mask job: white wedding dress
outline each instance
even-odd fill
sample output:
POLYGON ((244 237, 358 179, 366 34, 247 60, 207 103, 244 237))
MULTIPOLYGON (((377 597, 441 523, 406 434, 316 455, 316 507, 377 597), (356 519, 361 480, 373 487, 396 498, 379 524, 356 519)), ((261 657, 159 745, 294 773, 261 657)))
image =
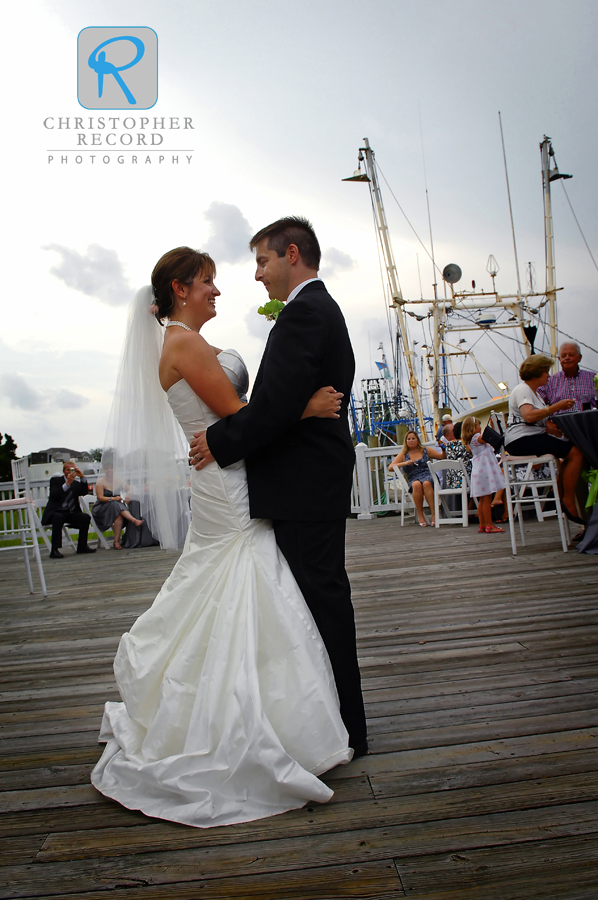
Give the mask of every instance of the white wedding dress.
MULTIPOLYGON (((192 522, 182 554, 153 604, 121 639, 114 668, 123 703, 107 702, 99 739, 107 745, 91 776, 92 784, 102 793, 129 808, 142 810, 147 815, 201 827, 250 821, 303 806, 308 801, 326 802, 333 792, 316 777, 352 756, 339 708, 331 667, 317 628, 287 564, 277 548, 270 522, 250 518, 245 470, 243 461, 222 470, 214 462, 200 472, 191 469, 192 522)), ((217 421, 217 417, 194 393, 184 380, 169 389, 168 402, 188 438, 217 421)), ((222 351, 219 360, 241 397, 247 389, 247 370, 235 350, 222 351)))

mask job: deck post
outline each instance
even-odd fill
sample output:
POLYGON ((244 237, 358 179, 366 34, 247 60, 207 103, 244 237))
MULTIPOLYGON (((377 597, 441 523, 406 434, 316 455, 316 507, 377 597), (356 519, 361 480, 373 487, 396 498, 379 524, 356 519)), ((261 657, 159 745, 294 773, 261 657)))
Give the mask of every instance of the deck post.
POLYGON ((360 511, 357 516, 357 520, 371 520, 375 516, 369 511, 372 504, 371 478, 369 462, 366 456, 367 445, 361 442, 356 445, 355 451, 356 455, 357 490, 358 496, 358 506, 360 511))

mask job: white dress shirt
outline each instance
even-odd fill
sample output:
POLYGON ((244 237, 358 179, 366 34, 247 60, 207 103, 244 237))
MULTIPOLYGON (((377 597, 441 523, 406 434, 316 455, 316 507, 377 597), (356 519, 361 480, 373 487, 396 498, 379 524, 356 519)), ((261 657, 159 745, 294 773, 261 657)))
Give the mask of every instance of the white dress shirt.
POLYGON ((315 281, 320 281, 323 279, 316 277, 306 280, 294 288, 287 299, 286 304, 290 303, 306 285, 315 281))

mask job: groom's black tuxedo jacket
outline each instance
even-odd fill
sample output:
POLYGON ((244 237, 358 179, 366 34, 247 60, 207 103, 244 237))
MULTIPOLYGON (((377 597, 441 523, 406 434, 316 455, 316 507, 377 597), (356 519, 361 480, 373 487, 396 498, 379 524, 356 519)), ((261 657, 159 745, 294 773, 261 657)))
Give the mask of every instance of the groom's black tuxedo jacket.
POLYGON ((246 460, 251 517, 302 521, 318 521, 344 518, 349 514, 351 483, 355 456, 348 425, 347 411, 354 374, 354 357, 343 314, 320 280, 309 284, 281 311, 268 339, 248 406, 211 426, 206 433, 210 450, 222 468, 242 459, 246 460), (316 390, 328 384, 344 394, 340 419, 300 418, 308 401, 316 390))
MULTIPOLYGON (((42 517, 42 525, 50 524, 50 520, 51 514, 62 508, 65 497, 65 491, 62 489, 67 479, 62 475, 57 475, 50 478, 49 498, 42 517)), ((78 497, 88 493, 88 489, 87 482, 84 483, 76 479, 71 483, 72 493, 79 509, 78 497)))

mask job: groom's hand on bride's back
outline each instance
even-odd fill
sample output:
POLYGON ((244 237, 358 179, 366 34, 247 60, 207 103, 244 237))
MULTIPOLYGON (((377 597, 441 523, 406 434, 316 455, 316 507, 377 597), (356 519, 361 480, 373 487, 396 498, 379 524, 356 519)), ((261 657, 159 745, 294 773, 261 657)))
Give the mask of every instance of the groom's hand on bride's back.
POLYGON ((342 392, 338 392, 331 386, 327 386, 321 388, 312 395, 302 415, 302 419, 313 417, 338 419, 341 406, 341 402, 344 395, 342 392))
POLYGON ((210 463, 214 461, 214 458, 210 451, 206 438, 206 431, 194 433, 194 437, 190 444, 189 462, 196 470, 200 470, 210 463))

